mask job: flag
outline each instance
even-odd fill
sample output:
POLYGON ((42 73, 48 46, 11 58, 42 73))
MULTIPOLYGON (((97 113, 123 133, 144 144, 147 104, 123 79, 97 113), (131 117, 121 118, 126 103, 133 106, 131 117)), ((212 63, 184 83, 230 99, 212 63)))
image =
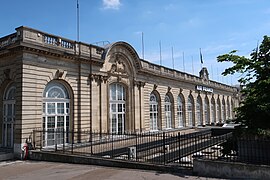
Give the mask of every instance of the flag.
POLYGON ((202 65, 203 63, 203 59, 201 51, 201 47, 200 50, 200 59, 202 65))

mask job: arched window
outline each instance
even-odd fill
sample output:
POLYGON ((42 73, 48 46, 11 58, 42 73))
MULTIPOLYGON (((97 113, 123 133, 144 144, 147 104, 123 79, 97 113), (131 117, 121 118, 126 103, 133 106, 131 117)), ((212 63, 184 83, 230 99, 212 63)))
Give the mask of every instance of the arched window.
POLYGON ((150 96, 149 106, 150 114, 150 130, 153 131, 158 130, 158 123, 157 125, 158 121, 158 101, 156 95, 153 93, 151 93, 150 96))
POLYGON ((206 95, 205 99, 204 108, 205 119, 205 123, 209 125, 210 124, 210 120, 209 107, 209 101, 206 95))
POLYGON ((125 125, 125 114, 126 102, 125 104, 126 98, 126 94, 124 86, 123 86, 120 84, 115 83, 110 85, 110 129, 111 127, 110 131, 113 133, 119 134, 123 134, 124 133, 125 125))
POLYGON ((230 119, 231 119, 231 115, 230 104, 229 99, 227 99, 227 118, 230 119))
POLYGON ((177 103, 177 109, 178 125, 180 127, 184 127, 184 119, 183 121, 184 117, 184 105, 183 98, 180 96, 178 96, 177 103))
POLYGON ((63 84, 55 82, 51 82, 49 83, 48 83, 44 91, 43 96, 43 128, 45 133, 44 136, 44 140, 43 145, 46 146, 54 145, 55 143, 60 144, 65 143, 63 142, 68 142, 68 135, 64 134, 63 131, 67 131, 69 130, 70 122, 70 97, 67 90, 63 84))
POLYGON ((172 128, 172 105, 170 97, 167 95, 166 95, 164 100, 165 106, 165 114, 166 128, 172 128))
POLYGON ((231 108, 232 118, 234 118, 234 103, 232 98, 231 100, 231 108))
POLYGON ((221 114, 220 105, 220 101, 218 98, 217 103, 217 112, 216 110, 217 114, 217 119, 220 124, 221 122, 221 114))
POLYGON ((216 120, 216 114, 215 101, 213 97, 211 100, 211 111, 212 123, 215 124, 216 120))
POLYGON ((226 112, 225 105, 225 101, 223 98, 222 103, 222 107, 221 105, 222 113, 221 111, 222 115, 222 123, 224 123, 226 118, 226 112))
POLYGON ((193 107, 193 99, 190 95, 188 98, 187 105, 187 118, 188 126, 191 126, 189 127, 193 126, 193 110, 194 112, 193 107))
POLYGON ((202 102, 200 96, 197 97, 196 106, 196 118, 198 126, 204 125, 202 123, 202 102))
POLYGON ((3 113, 2 138, 3 147, 11 148, 13 147, 14 131, 14 127, 16 111, 15 106, 16 103, 15 98, 16 89, 15 86, 12 85, 6 90, 4 94, 3 105, 3 113))

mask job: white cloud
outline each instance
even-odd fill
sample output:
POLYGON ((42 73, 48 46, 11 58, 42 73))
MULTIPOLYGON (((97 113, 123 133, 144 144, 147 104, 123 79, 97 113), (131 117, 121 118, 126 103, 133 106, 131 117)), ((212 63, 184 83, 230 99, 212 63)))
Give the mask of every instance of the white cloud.
POLYGON ((106 9, 113 9, 118 10, 119 9, 121 5, 120 0, 102 0, 103 2, 103 8, 106 9))

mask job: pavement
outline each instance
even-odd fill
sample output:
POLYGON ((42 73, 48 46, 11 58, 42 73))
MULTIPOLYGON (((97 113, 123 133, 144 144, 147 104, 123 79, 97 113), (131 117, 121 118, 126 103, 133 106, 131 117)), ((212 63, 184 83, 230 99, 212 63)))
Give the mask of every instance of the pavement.
POLYGON ((204 180, 213 180, 217 178, 211 178, 192 176, 188 176, 181 174, 173 174, 161 172, 153 171, 148 171, 133 169, 118 168, 88 165, 61 163, 38 161, 29 161, 31 160, 23 161, 16 161, 6 161, 0 162, 0 180, 12 180, 16 179, 23 180, 48 180, 46 179, 55 180, 53 179, 62 180, 70 180, 74 179, 79 180, 139 180, 177 180, 181 179, 204 180))

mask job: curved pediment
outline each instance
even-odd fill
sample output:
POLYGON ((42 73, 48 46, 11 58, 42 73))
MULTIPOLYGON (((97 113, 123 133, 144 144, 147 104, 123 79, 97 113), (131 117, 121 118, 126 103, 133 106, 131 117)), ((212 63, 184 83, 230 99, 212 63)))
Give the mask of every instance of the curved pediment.
POLYGON ((127 75, 136 76, 137 71, 141 68, 140 58, 134 48, 129 44, 125 42, 117 42, 107 46, 105 53, 105 59, 104 70, 110 73, 114 74, 123 75, 127 75))

